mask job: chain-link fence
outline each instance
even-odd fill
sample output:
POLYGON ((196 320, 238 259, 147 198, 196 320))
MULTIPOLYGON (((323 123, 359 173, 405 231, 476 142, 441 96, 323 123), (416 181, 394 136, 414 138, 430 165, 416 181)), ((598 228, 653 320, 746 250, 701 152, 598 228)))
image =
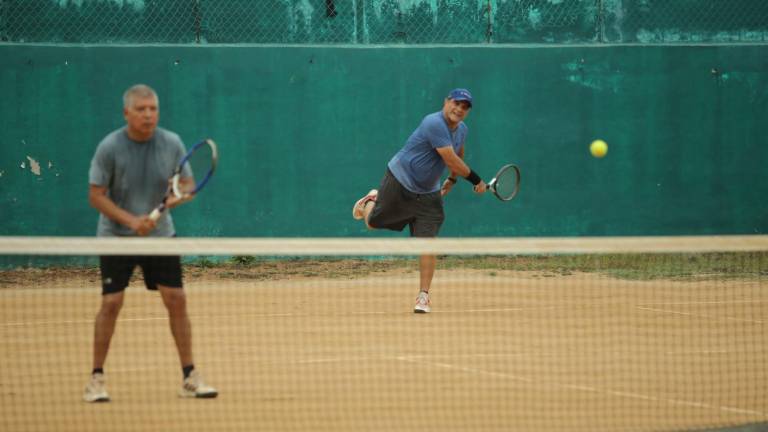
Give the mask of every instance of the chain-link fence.
POLYGON ((0 40, 5 42, 90 43, 166 43, 339 44, 477 44, 500 43, 748 43, 768 41, 768 0, 762 0, 40 0, 0 0, 0 40))

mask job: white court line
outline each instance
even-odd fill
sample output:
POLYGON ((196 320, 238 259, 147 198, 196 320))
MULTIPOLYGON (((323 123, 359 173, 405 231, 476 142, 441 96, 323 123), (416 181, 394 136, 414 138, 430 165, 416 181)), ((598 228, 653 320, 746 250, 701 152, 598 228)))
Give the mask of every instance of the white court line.
POLYGON ((681 355, 685 356, 692 355, 698 355, 705 354, 709 355, 716 354, 752 354, 751 352, 745 351, 721 350, 681 350, 679 351, 667 351, 663 354, 670 355, 681 355))
POLYGON ((494 372, 476 368, 465 367, 441 362, 426 361, 422 359, 416 359, 410 356, 398 356, 393 358, 402 361, 424 365, 425 364, 468 373, 502 378, 545 386, 595 393, 656 402, 663 402, 676 405, 680 405, 698 408, 719 410, 733 413, 754 415, 765 417, 768 413, 740 408, 734 407, 712 405, 700 402, 691 401, 658 397, 631 392, 626 392, 581 385, 546 382, 539 380, 535 380, 528 377, 521 376, 498 372, 494 372))
POLYGON ((768 301, 768 300, 731 300, 727 301, 715 301, 685 302, 666 302, 648 303, 644 303, 640 305, 642 306, 661 305, 665 306, 682 305, 687 305, 710 304, 734 304, 757 303, 764 303, 768 301))
MULTIPOLYGON (((261 314, 193 315, 189 316, 194 319, 209 319, 243 317, 251 317, 259 319, 270 318, 328 317, 335 316, 348 316, 413 315, 411 310, 399 312, 374 311, 331 314, 289 313, 261 314)), ((733 302, 669 303, 646 303, 635 307, 641 310, 682 315, 697 316, 713 319, 725 319, 763 324, 763 320, 749 320, 730 317, 716 317, 700 314, 696 314, 665 309, 646 307, 652 305, 678 305, 703 304, 760 303, 764 301, 735 301, 733 302)), ((574 305, 560 306, 497 308, 453 310, 441 310, 433 311, 432 314, 442 315, 457 314, 496 313, 534 311, 553 310, 565 308, 572 309, 574 305)), ((69 320, 27 321, 0 323, 0 327, 13 327, 82 324, 93 324, 93 319, 86 320, 69 320)), ((167 316, 157 317, 118 318, 120 322, 135 322, 167 320, 167 316)), ((589 304, 580 304, 577 306, 616 306, 615 304, 591 303, 589 304)))
POLYGON ((470 373, 503 378, 529 383, 535 383, 535 380, 525 377, 503 373, 488 371, 475 368, 463 367, 445 363, 429 361, 425 360, 423 355, 418 358, 414 356, 396 356, 395 360, 419 364, 423 365, 426 364, 443 368, 457 370, 470 373))
MULTIPOLYGON (((391 315, 395 316, 402 315, 414 315, 412 311, 408 310, 401 312, 370 311, 364 312, 340 312, 336 314, 287 313, 263 314, 252 314, 248 313, 244 314, 208 315, 190 315, 190 318, 199 320, 223 318, 250 317, 259 319, 270 318, 294 318, 317 317, 333 317, 366 316, 391 315)), ((543 307, 541 308, 503 308, 433 311, 432 314, 458 314, 516 312, 531 310, 555 309, 555 307, 543 307)), ((34 321, 8 322, 10 323, 0 323, 0 328, 5 327, 39 326, 52 325, 79 324, 94 324, 93 318, 86 320, 34 321)), ((166 315, 161 317, 118 318, 118 322, 134 322, 168 320, 166 315)))
POLYGON ((516 312, 536 310, 549 310, 558 309, 554 305, 549 307, 517 308, 503 308, 481 309, 452 310, 439 310, 430 312, 433 314, 450 314, 473 313, 484 313, 507 312, 516 312))
MULTIPOLYGON (((450 355, 451 358, 501 358, 520 357, 536 355, 541 356, 542 352, 518 352, 514 353, 486 354, 477 353, 467 354, 459 354, 451 353, 445 355, 450 355)), ((404 361, 406 359, 413 361, 420 359, 426 359, 436 357, 436 354, 430 354, 426 355, 414 355, 402 356, 404 361)), ((560 355, 552 352, 551 356, 558 356, 560 355)))
MULTIPOLYGON (((95 319, 87 320, 74 320, 52 321, 34 321, 22 322, 0 323, 0 327, 12 327, 37 326, 71 324, 93 324, 95 319)), ((244 314, 214 315, 190 315, 190 318, 195 319, 224 318, 251 316, 258 318, 300 317, 312 315, 304 315, 287 313, 285 314, 266 314, 262 315, 244 314)), ((118 318, 118 322, 133 322, 156 321, 164 321, 169 319, 166 315, 161 317, 120 318, 118 318)))
POLYGON ((761 320, 742 319, 740 318, 728 317, 721 317, 704 314, 677 311, 673 310, 645 307, 641 306, 637 306, 637 309, 654 312, 695 317, 697 317, 715 320, 726 320, 740 322, 744 322, 762 324, 765 322, 761 320))
MULTIPOLYGON (((372 357, 368 356, 350 357, 322 358, 299 360, 292 359, 280 360, 270 360, 255 356, 244 356, 241 355, 236 358, 230 358, 208 359, 203 362, 207 365, 216 364, 240 365, 241 364, 251 365, 268 364, 275 364, 283 366, 288 365, 305 365, 339 363, 348 363, 355 364, 362 361, 372 361, 391 362, 391 357, 384 357, 380 356, 372 357)), ((37 371, 33 373, 21 374, 13 374, 14 379, 69 376, 83 376, 82 371, 73 371, 63 372, 59 370, 50 370, 46 372, 37 371)), ((122 367, 109 367, 109 372, 111 376, 118 373, 143 372, 166 370, 166 366, 160 366, 154 365, 122 367)))
MULTIPOLYGON (((51 321, 34 321, 20 322, 0 323, 0 327, 13 327, 36 326, 54 325, 73 324, 94 324, 95 319, 89 319, 87 320, 73 320, 51 321)), ((143 321, 166 320, 169 318, 165 317, 141 318, 118 318, 118 322, 131 321, 143 321)))

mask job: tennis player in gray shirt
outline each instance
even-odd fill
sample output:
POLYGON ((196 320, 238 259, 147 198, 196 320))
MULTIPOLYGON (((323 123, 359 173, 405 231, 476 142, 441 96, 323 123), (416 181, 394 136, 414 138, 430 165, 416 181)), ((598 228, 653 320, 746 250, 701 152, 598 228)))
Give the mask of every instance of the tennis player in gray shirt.
MULTIPOLYGON (((157 127, 159 116, 159 102, 156 92, 146 85, 138 84, 128 89, 123 97, 126 126, 107 135, 98 145, 89 170, 89 203, 100 212, 97 236, 145 236, 170 237, 176 234, 169 211, 155 223, 148 215, 163 199, 168 188, 168 178, 185 153, 184 145, 177 134, 157 127)), ((183 380, 178 395, 184 397, 211 398, 218 396, 217 390, 206 384, 194 367, 191 345, 191 328, 182 281, 180 256, 129 256, 101 256, 102 302, 95 321, 92 374, 83 397, 86 402, 102 402, 111 400, 105 386, 104 365, 119 313, 123 305, 125 289, 136 266, 141 267, 147 289, 159 291, 169 316, 171 330, 181 362, 183 380)), ((171 197, 165 202, 169 209, 188 200, 171 197)), ((191 180, 191 174, 187 168, 185 176, 191 180)))

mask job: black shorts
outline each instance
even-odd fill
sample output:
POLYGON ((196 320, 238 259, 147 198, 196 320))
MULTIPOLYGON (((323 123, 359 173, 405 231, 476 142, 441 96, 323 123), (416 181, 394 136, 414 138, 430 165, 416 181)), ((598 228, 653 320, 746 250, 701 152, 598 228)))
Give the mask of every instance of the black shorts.
POLYGON ((443 200, 439 191, 425 194, 416 194, 406 189, 394 176, 388 169, 381 183, 376 202, 368 220, 370 227, 402 231, 407 224, 410 229, 411 237, 436 237, 444 221, 443 200))
POLYGON ((150 290, 157 290, 157 284, 175 288, 183 288, 180 256, 100 256, 100 266, 102 281, 102 294, 122 292, 128 285, 136 265, 142 268, 146 288, 150 290))

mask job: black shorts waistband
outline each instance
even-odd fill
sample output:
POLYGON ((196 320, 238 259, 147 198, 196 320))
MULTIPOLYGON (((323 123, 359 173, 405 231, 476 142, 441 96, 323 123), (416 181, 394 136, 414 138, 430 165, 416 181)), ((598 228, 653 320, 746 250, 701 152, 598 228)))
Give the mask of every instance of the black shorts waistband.
POLYGON ((388 167, 387 168, 386 175, 396 182, 400 187, 404 193, 410 197, 417 199, 423 197, 434 197, 440 195, 440 191, 431 192, 427 193, 419 193, 413 192, 407 189, 394 175, 388 167))

